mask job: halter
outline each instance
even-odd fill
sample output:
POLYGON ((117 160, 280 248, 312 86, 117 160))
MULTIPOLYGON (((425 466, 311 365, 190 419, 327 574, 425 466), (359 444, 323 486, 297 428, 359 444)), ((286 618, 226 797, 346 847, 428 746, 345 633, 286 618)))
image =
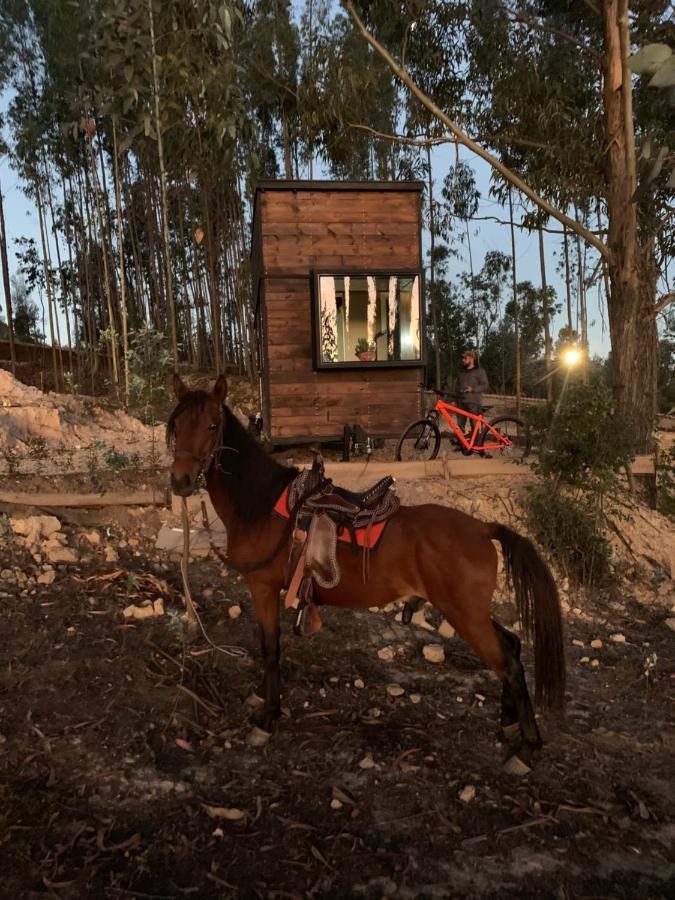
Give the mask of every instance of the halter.
POLYGON ((200 468, 195 482, 196 488, 201 488, 205 486, 205 478, 214 462, 217 469, 225 474, 231 474, 224 471, 219 463, 216 459, 217 455, 223 450, 231 450, 238 453, 239 451, 232 447, 227 446, 222 443, 224 427, 224 416, 221 411, 219 426, 215 434, 214 443, 210 452, 203 456, 199 456, 189 451, 174 451, 174 458, 182 457, 190 459, 199 464, 200 468))

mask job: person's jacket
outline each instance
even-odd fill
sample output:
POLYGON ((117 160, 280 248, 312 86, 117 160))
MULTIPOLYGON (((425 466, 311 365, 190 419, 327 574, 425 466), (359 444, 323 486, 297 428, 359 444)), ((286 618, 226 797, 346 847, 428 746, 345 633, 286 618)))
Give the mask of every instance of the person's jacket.
POLYGON ((482 393, 489 390, 489 383, 484 369, 480 367, 475 367, 471 369, 461 369, 453 381, 449 391, 454 395, 459 405, 466 403, 478 405, 482 405, 482 393), (473 391, 466 393, 466 387, 471 387, 473 391))

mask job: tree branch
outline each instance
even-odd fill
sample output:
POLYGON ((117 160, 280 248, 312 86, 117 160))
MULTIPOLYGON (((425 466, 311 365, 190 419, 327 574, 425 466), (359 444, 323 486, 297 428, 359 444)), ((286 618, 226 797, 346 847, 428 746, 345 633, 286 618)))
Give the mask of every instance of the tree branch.
POLYGON ((466 147, 490 164, 505 180, 527 196, 544 211, 582 237, 593 246, 606 258, 610 258, 610 252, 607 246, 576 220, 569 217, 546 201, 497 158, 481 147, 464 133, 412 80, 406 70, 399 66, 384 47, 378 42, 365 26, 355 10, 352 0, 343 0, 345 5, 358 29, 369 44, 382 56, 394 73, 406 86, 411 92, 437 119, 441 120, 457 139, 458 143, 466 147))
POLYGON ((602 58, 602 54, 579 39, 569 33, 541 24, 534 20, 521 16, 510 16, 507 9, 506 11, 509 16, 509 20, 513 23, 521 24, 533 30, 539 31, 553 35, 563 40, 576 46, 593 57, 599 64, 602 58))
POLYGON ((675 301, 675 291, 671 291, 662 296, 654 308, 654 314, 657 315, 662 312, 665 308, 675 301))
MULTIPOLYGON (((364 124, 348 122, 348 127, 354 128, 366 131, 381 139, 415 145, 422 147, 444 143, 456 144, 461 143, 456 137, 445 135, 433 138, 418 138, 381 132, 364 124)), ((495 141, 502 141, 506 143, 523 145, 539 149, 550 149, 550 145, 543 142, 539 142, 505 134, 480 135, 476 140, 495 141)))

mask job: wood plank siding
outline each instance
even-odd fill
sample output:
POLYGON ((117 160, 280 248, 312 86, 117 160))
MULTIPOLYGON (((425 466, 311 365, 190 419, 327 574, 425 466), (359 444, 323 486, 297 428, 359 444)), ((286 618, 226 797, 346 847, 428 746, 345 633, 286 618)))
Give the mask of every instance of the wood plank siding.
POLYGON ((261 338, 261 371, 264 426, 273 441, 340 439, 344 424, 360 423, 371 435, 396 434, 421 413, 424 366, 318 371, 314 367, 312 295, 313 272, 318 269, 345 269, 377 271, 421 270, 420 220, 421 186, 371 183, 346 185, 325 182, 289 183, 266 183, 258 188, 255 199, 252 256, 257 327, 261 338))

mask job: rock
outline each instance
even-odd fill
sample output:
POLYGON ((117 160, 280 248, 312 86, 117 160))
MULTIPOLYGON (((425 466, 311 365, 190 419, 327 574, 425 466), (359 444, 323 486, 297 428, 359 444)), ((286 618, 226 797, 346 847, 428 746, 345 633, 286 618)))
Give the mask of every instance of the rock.
POLYGON ((577 639, 573 639, 572 641, 572 645, 578 647, 584 647, 585 645, 583 641, 577 639))
POLYGON ((109 563, 115 563, 119 561, 119 556, 115 548, 108 544, 105 549, 105 561, 109 563))
POLYGON ((381 660, 389 662, 394 659, 394 651, 392 647, 388 646, 378 649, 377 654, 381 660))
POLYGON ((580 659, 580 663, 584 664, 589 662, 591 657, 585 656, 580 659))
POLYGON ((429 631, 435 631, 434 627, 427 621, 424 608, 422 608, 413 613, 411 620, 411 624, 413 625, 429 631))
POLYGON ((369 770, 375 768, 376 764, 373 759, 369 752, 359 763, 359 767, 364 770, 369 770))
MULTIPOLYGON (((154 605, 148 603, 147 605, 142 606, 130 605, 123 610, 123 616, 128 619, 133 619, 140 620, 152 618, 158 615, 155 611, 154 605)), ((163 615, 163 603, 162 605, 162 613, 163 615)))
POLYGON ((155 616, 160 616, 164 615, 165 610, 164 609, 164 602, 162 598, 159 598, 153 601, 153 608, 155 616))
POLYGON ((472 785, 467 785, 459 792, 458 796, 459 800, 467 804, 471 802, 475 799, 476 793, 476 788, 472 785))
POLYGON ((440 636, 446 639, 452 639, 455 634, 455 629, 445 620, 443 620, 438 628, 438 632, 440 636))
POLYGON ((420 703, 422 698, 422 695, 418 693, 412 693, 409 698, 411 703, 416 704, 420 703))
POLYGON ((360 690, 365 688, 365 684, 362 679, 358 678, 356 678, 353 683, 355 688, 360 690))
POLYGON ((603 643, 602 640, 598 639, 593 639, 590 644, 591 648, 595 649, 599 649, 603 647, 603 643))
POLYGON ((399 685, 393 684, 387 686, 387 693, 392 697, 399 697, 405 695, 405 690, 399 685))
POLYGON ((62 563, 71 564, 79 562, 78 554, 73 550, 58 543, 46 546, 44 556, 52 563, 62 563))
POLYGON ((101 544, 101 536, 99 532, 94 530, 89 532, 82 534, 82 539, 86 541, 90 546, 95 547, 99 547, 101 544))
POLYGON ((624 635, 620 633, 610 634, 610 640, 616 643, 626 643, 626 639, 624 635))
POLYGON ((271 733, 265 731, 257 726, 254 726, 246 737, 246 742, 248 746, 257 748, 265 746, 269 741, 271 737, 271 733))
POLYGON ((53 570, 47 571, 38 576, 37 581, 38 584, 51 585, 54 581, 57 573, 53 570))
POLYGON ((595 659, 591 660, 591 666, 594 668, 596 668, 600 666, 600 662, 598 659, 595 659))
POLYGON ((445 651, 441 644, 428 644, 423 647, 423 656, 427 661, 438 664, 444 662, 445 658, 445 651))
POLYGON ((675 631, 675 618, 667 618, 665 621, 665 625, 670 629, 674 631, 675 631))
POLYGON ((15 579, 15 575, 13 569, 3 569, 0 573, 0 583, 14 583, 15 579))
POLYGON ((242 611, 240 605, 233 605, 228 608, 228 614, 231 619, 236 619, 240 617, 242 611))
POLYGON ((48 537, 52 534, 59 531, 61 527, 60 521, 55 516, 31 516, 24 519, 13 518, 9 521, 15 534, 27 536, 32 532, 37 531, 39 537, 48 537))
POLYGON ((215 590, 212 588, 207 588, 202 591, 202 596, 204 600, 210 600, 214 598, 215 594, 215 590))
POLYGON ((333 798, 330 803, 330 808, 337 811, 343 808, 343 803, 339 800, 337 798, 333 798))
POLYGON ((502 769, 508 774, 514 775, 522 777, 528 774, 532 771, 531 768, 516 755, 512 755, 505 763, 502 769))

